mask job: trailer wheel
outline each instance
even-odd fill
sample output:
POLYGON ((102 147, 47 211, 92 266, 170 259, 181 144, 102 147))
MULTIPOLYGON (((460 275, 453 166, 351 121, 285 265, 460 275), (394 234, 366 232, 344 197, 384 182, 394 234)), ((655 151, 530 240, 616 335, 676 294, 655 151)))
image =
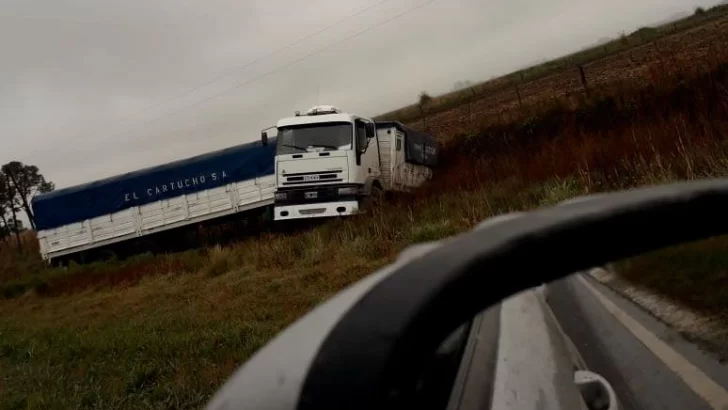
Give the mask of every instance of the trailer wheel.
POLYGON ((118 259, 118 255, 113 251, 109 249, 103 249, 105 250, 101 250, 98 254, 98 259, 102 261, 111 261, 116 260, 118 259))

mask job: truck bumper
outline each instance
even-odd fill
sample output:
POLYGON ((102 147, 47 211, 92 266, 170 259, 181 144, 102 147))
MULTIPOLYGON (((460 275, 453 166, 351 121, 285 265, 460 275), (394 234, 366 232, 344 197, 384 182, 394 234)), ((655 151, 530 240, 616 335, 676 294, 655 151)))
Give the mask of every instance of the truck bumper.
POLYGON ((354 200, 349 200, 345 201, 340 201, 317 203, 293 205, 276 205, 274 209, 274 220, 288 220, 308 218, 333 217, 351 215, 359 213, 359 203, 354 200))

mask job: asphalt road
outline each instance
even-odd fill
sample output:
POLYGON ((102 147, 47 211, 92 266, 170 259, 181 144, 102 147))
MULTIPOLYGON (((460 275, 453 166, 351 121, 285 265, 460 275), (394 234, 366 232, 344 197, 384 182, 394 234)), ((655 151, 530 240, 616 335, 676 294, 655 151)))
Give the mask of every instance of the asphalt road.
POLYGON ((547 301, 565 332, 572 341, 589 369, 601 374, 611 383, 617 394, 623 409, 662 409, 699 410, 715 408, 728 409, 728 367, 722 365, 671 329, 628 300, 585 275, 576 275, 549 285, 546 292, 547 301))

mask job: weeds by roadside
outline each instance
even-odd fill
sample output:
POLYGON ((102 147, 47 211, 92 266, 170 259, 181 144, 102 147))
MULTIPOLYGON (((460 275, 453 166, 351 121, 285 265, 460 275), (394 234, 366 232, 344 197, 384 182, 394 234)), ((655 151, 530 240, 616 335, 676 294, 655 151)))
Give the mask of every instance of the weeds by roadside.
POLYGON ((618 262, 614 267, 620 276, 631 282, 656 291, 697 310, 712 314, 722 315, 728 322, 728 237, 722 236, 672 247, 618 262))

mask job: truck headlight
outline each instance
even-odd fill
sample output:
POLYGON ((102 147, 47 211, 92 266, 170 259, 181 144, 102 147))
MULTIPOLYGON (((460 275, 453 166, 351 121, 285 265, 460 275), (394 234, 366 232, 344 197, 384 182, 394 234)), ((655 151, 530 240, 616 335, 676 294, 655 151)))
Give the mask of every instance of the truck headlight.
POLYGON ((287 193, 285 192, 276 192, 274 195, 274 199, 277 200, 286 200, 287 198, 287 193))
POLYGON ((340 187, 342 188, 338 188, 338 194, 343 196, 346 195, 355 195, 359 192, 357 187, 340 187))

